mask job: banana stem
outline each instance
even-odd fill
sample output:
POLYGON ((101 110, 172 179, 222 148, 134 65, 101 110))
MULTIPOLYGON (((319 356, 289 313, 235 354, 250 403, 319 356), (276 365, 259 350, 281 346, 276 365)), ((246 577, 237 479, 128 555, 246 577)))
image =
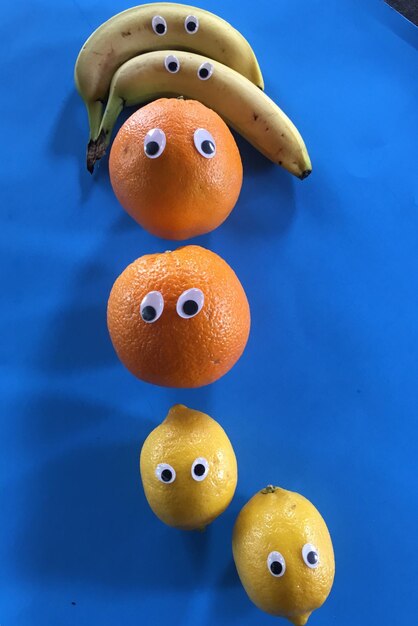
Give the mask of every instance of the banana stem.
MULTIPOLYGON (((93 173, 95 163, 103 157, 110 142, 112 130, 119 115, 125 106, 125 102, 123 98, 118 97, 108 102, 104 115, 101 115, 100 123, 94 135, 91 133, 91 138, 87 147, 87 168, 90 173, 93 173)), ((101 103, 98 104, 102 107, 101 103)))
POLYGON ((87 147, 87 168, 90 173, 93 173, 95 163, 105 155, 108 146, 110 142, 112 130, 118 117, 125 105, 124 98, 116 97, 108 101, 105 112, 101 119, 99 126, 95 133, 90 140, 87 147))
POLYGON ((86 103, 87 110, 88 114, 89 125, 90 131, 90 140, 96 140, 98 136, 101 122, 103 114, 103 105, 101 101, 97 100, 95 101, 86 103))
POLYGON ((104 134, 106 143, 105 148, 109 145, 111 137, 112 131, 120 114, 125 106, 125 100, 119 96, 115 96, 117 97, 110 98, 108 102, 103 116, 101 122, 99 132, 100 135, 104 134))

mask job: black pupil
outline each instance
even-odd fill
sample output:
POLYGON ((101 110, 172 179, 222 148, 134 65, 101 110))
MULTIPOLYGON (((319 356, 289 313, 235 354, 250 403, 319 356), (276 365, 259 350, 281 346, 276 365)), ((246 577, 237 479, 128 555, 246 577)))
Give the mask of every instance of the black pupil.
POLYGON ((308 562, 312 565, 317 563, 318 561, 318 556, 316 552, 312 551, 310 551, 307 556, 307 558, 308 562))
POLYGON ((201 148, 204 153, 208 155, 210 155, 214 153, 215 151, 215 146, 213 142, 209 140, 204 140, 201 145, 201 148))
POLYGON ((161 477, 164 482, 169 482, 172 478, 172 474, 171 470, 167 469, 164 469, 161 474, 161 477))
POLYGON ((184 313, 189 316, 195 315, 198 311, 198 305, 196 301, 192 300, 189 300, 185 301, 182 308, 184 313))
POLYGON ((206 68, 201 68, 199 71, 199 76, 202 78, 207 78, 209 74, 209 70, 206 68))
POLYGON ((205 472, 205 467, 203 464, 199 463, 194 467, 194 471, 195 475, 199 477, 203 475, 205 472))
POLYGON ((191 32, 195 31, 196 27, 196 23, 192 21, 188 22, 186 27, 188 31, 192 31, 191 32))
POLYGON ((157 314, 156 309, 152 306, 145 306, 142 310, 142 316, 143 320, 149 322, 154 320, 157 314))
POLYGON ((152 156, 156 155, 159 149, 159 144, 155 141, 150 141, 146 144, 145 149, 145 151, 147 155, 152 156))
POLYGON ((168 67, 170 71, 175 72, 177 69, 177 63, 175 61, 171 61, 170 63, 169 61, 168 67))
POLYGON ((271 572, 275 575, 279 575, 282 572, 283 568, 282 564, 278 561, 273 561, 270 566, 270 568, 271 572))
POLYGON ((158 23, 156 26, 156 32, 159 34, 163 34, 165 31, 165 25, 162 23, 158 23))

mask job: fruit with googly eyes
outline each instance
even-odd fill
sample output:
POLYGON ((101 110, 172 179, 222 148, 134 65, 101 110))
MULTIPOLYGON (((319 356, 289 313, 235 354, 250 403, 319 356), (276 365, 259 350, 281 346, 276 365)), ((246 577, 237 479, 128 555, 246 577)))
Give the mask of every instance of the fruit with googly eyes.
MULTIPOLYGON (((117 14, 98 27, 82 46, 75 65, 75 80, 77 88, 87 108, 90 130, 90 139, 94 141, 98 138, 100 124, 103 113, 103 103, 107 99, 112 80, 118 69, 126 62, 147 52, 165 49, 191 50, 231 67, 252 82, 259 88, 263 89, 263 79, 255 54, 247 40, 240 33, 224 20, 214 14, 199 8, 175 3, 155 3, 137 6, 117 14)), ((89 171, 94 166, 90 151, 89 171)))
POLYGON ((165 420, 149 434, 143 445, 140 455, 140 474, 146 498, 155 515, 167 525, 187 530, 203 529, 221 514, 228 506, 235 492, 237 481, 237 462, 231 443, 221 425, 208 415, 181 405, 175 405, 170 410, 165 420))
POLYGON ((312 503, 300 494, 269 485, 248 501, 239 514, 234 527, 232 544, 234 559, 240 579, 250 599, 261 609, 273 615, 285 617, 296 626, 304 626, 312 612, 323 604, 331 590, 334 578, 335 568, 333 547, 329 532, 324 520, 312 503))
POLYGON ((91 146, 91 159, 96 161, 104 155, 111 140, 112 132, 118 117, 124 106, 136 106, 165 94, 177 95, 201 102, 214 111, 229 125, 266 157, 299 178, 304 180, 310 173, 312 168, 308 152, 302 137, 294 124, 276 103, 241 74, 218 62, 193 53, 176 50, 165 50, 146 53, 127 62, 115 73, 96 141, 91 146), (171 62, 173 69, 180 69, 173 72, 170 68, 171 62), (174 56, 176 61, 169 61, 174 56))
MULTIPOLYGON (((143 107, 132 115, 120 129, 112 146, 109 162, 109 171, 112 187, 121 205, 140 225, 153 234, 164 238, 181 240, 210 232, 221 224, 228 216, 237 202, 241 188, 243 174, 241 158, 234 138, 224 121, 213 111, 196 101, 170 98, 157 100, 143 107)), ((177 58, 171 53, 165 57, 165 71, 173 80, 184 71, 177 58)))
POLYGON ((120 360, 134 375, 144 381, 162 386, 175 387, 198 387, 212 383, 228 372, 239 359, 244 350, 250 330, 250 314, 248 302, 242 285, 230 266, 216 254, 199 246, 185 246, 174 251, 142 256, 127 267, 114 283, 108 302, 108 328, 113 345, 120 360))

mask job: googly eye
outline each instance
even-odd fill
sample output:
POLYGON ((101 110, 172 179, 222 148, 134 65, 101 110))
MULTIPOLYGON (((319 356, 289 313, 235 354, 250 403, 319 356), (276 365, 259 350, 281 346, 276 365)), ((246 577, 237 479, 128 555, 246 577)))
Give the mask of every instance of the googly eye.
POLYGON ((206 158, 210 159, 214 157, 216 153, 216 144, 214 139, 210 132, 205 129, 199 127, 194 133, 194 143, 196 148, 201 155, 206 158))
POLYGON ((167 55, 165 58, 164 63, 166 70, 171 73, 177 73, 180 69, 180 63, 177 57, 173 55, 167 55))
POLYGON ((142 318, 144 322, 148 323, 152 323, 157 321, 161 315, 163 311, 164 307, 164 301, 163 297, 161 293, 157 291, 151 291, 144 297, 141 303, 140 308, 140 313, 142 318))
POLYGON ((203 457, 199 457, 194 461, 192 465, 191 472, 192 478, 196 481, 203 481, 206 477, 208 473, 209 469, 209 464, 207 460, 203 457))
POLYGON ((161 16, 157 15, 152 18, 152 27, 155 33, 160 36, 166 34, 167 30, 167 24, 165 19, 161 16))
POLYGON ((146 135, 144 141, 144 151, 147 157, 154 159, 159 157, 163 152, 165 148, 166 144, 166 136, 163 130, 156 128, 152 128, 146 135))
POLYGON ((302 557, 305 563, 309 568, 314 569, 319 565, 319 556, 318 552, 316 548, 313 544, 308 543, 303 546, 302 551, 302 557))
POLYGON ((198 31, 199 27, 199 22, 198 18, 192 15, 188 15, 190 16, 187 16, 184 23, 186 32, 189 34, 194 34, 198 31))
POLYGON ((213 64, 209 62, 205 62, 200 65, 200 66, 197 73, 199 79, 203 80, 207 80, 212 76, 214 68, 213 64))
POLYGON ((169 484, 174 482, 176 478, 176 473, 173 467, 166 463, 161 463, 156 466, 155 473, 156 477, 162 482, 166 484, 169 484))
POLYGON ((203 306, 204 302, 204 296, 203 292, 199 289, 195 288, 191 288, 183 292, 179 298, 176 305, 176 309, 179 316, 183 318, 188 319, 193 317, 197 315, 201 310, 203 306))
POLYGON ((280 577, 284 575, 286 568, 286 564, 285 560, 283 556, 280 552, 276 551, 272 551, 268 556, 267 561, 267 566, 270 573, 272 575, 275 577, 280 577))

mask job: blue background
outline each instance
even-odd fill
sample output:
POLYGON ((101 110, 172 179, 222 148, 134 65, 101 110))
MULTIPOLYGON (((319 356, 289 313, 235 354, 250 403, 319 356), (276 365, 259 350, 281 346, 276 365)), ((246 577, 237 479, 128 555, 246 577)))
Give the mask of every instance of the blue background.
POLYGON ((310 624, 344 626, 412 623, 416 610, 417 569, 418 241, 418 30, 381 2, 305 0, 241 2, 206 1, 202 6, 223 16, 248 37, 258 55, 269 95, 292 117, 306 140, 314 166, 313 175, 303 183, 273 165, 239 139, 245 170, 242 195, 229 220, 216 231, 194 241, 219 253, 235 268, 248 294, 252 312, 252 333, 244 356, 228 375, 212 386, 193 391, 167 390, 139 382, 118 362, 108 337, 105 317, 107 297, 114 280, 129 262, 145 253, 165 250, 168 244, 144 232, 121 210, 112 194, 105 160, 93 178, 83 168, 88 118, 73 85, 73 66, 79 47, 96 26, 128 5, 115 0, 56 2, 7 2, 0 23, 2 94, 1 241, 1 431, 0 626, 182 625, 272 625, 280 621, 257 610, 246 597, 233 567, 230 545, 232 525, 241 506, 268 482, 302 492, 322 511, 333 537, 337 567, 335 585, 325 605, 311 617, 310 624), (222 423, 234 444, 239 464, 239 484, 231 507, 204 534, 176 531, 161 524, 148 509, 139 480, 138 455, 142 442, 176 401, 207 412, 222 423))

